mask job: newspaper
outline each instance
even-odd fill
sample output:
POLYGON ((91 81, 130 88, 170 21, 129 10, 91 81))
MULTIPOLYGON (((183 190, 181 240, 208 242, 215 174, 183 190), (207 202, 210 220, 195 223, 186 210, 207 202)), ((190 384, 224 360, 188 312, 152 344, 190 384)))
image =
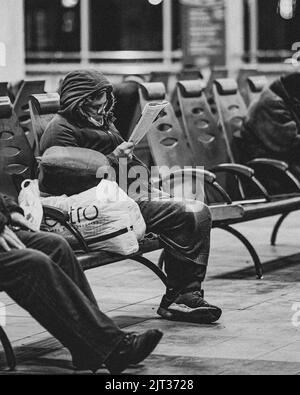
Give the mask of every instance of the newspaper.
POLYGON ((165 109, 169 102, 165 101, 161 102, 151 102, 146 105, 143 111, 142 115, 133 132, 128 142, 133 142, 136 147, 139 143, 145 136, 149 131, 151 127, 156 120, 160 113, 165 109))

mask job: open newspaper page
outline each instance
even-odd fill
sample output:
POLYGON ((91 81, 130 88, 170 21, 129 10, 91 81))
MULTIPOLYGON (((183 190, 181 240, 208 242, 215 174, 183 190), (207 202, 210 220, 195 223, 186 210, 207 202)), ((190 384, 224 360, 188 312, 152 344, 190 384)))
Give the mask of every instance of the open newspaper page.
POLYGON ((147 104, 144 109, 142 115, 133 132, 129 140, 131 142, 135 145, 139 144, 139 143, 149 131, 151 127, 161 112, 162 112, 170 102, 165 101, 161 102, 152 102, 147 104))

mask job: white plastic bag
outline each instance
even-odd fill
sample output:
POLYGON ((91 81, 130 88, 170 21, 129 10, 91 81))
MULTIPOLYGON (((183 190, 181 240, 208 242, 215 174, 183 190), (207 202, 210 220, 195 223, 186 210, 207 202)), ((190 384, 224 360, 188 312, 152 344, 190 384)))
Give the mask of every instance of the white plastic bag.
POLYGON ((120 209, 125 210, 129 213, 132 225, 137 238, 139 241, 143 239, 145 235, 146 231, 146 224, 142 215, 139 207, 137 203, 133 200, 120 188, 116 182, 106 180, 102 180, 97 188, 97 200, 102 203, 111 204, 115 204, 120 206, 120 209))
POLYGON ((19 205, 23 209, 25 218, 35 227, 37 231, 40 230, 41 225, 43 218, 43 208, 40 196, 40 193, 38 184, 38 180, 25 180, 21 186, 21 191, 18 198, 19 205))
MULTIPOLYGON (((112 193, 118 185, 107 185, 115 183, 105 181, 104 189, 97 187, 82 193, 71 197, 66 196, 43 198, 42 201, 43 205, 53 206, 68 212, 70 216, 70 220, 79 230, 91 249, 100 249, 122 255, 126 256, 138 252, 139 248, 138 240, 144 236, 146 229, 146 225, 137 204, 133 201, 122 191, 123 200, 114 201, 112 193), (101 195, 106 187, 105 196, 101 195)), ((60 224, 46 218, 45 223, 46 227, 49 231, 57 233, 74 242, 74 237, 60 224)))

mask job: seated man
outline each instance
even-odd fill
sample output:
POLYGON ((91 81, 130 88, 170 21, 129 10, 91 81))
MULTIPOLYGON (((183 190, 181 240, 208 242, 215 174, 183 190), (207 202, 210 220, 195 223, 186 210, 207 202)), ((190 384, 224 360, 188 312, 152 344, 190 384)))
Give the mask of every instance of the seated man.
POLYGON ((99 309, 95 298, 72 250, 64 239, 58 236, 46 233, 35 233, 24 217, 21 209, 10 199, 0 194, 0 289, 5 292, 17 303, 26 310, 70 351, 73 358, 74 366, 82 370, 96 371, 104 364, 112 374, 119 374, 132 364, 137 364, 144 360, 155 348, 161 339, 162 333, 156 330, 149 331, 139 335, 132 333, 124 333, 103 313, 99 309))
MULTIPOLYGON (((166 293, 162 300, 158 314, 166 319, 208 324, 218 321, 222 313, 219 308, 208 304, 203 298, 202 284, 206 275, 210 247, 211 215, 207 206, 199 202, 196 210, 192 208, 185 202, 174 202, 169 196, 162 198, 149 199, 148 192, 153 190, 152 186, 147 177, 145 188, 145 195, 130 195, 138 203, 146 223, 148 232, 158 234, 165 245, 165 267, 168 279, 168 285, 166 293)), ((40 147, 43 154, 49 148, 54 146, 79 147, 92 149, 106 155, 109 162, 119 175, 119 182, 124 180, 121 175, 130 183, 127 168, 125 174, 119 169, 121 160, 127 157, 129 170, 137 166, 144 166, 133 154, 133 144, 124 141, 113 123, 114 98, 112 85, 100 72, 93 70, 81 70, 69 73, 61 85, 61 109, 47 127, 41 139, 40 147)))
POLYGON ((242 137, 243 157, 246 164, 249 160, 257 158, 267 158, 281 160, 287 162, 294 174, 300 178, 300 73, 296 72, 282 77, 271 84, 270 87, 263 92, 259 100, 250 107, 248 115, 245 121, 242 137))

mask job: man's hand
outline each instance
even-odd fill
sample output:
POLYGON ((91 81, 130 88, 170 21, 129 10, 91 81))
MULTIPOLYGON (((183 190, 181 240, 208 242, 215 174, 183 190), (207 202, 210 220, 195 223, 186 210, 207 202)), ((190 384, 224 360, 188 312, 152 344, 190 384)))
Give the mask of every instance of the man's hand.
POLYGON ((12 231, 6 226, 2 234, 0 234, 0 249, 1 247, 5 250, 3 251, 9 252, 13 249, 22 250, 26 249, 26 247, 20 240, 13 231, 12 231))
POLYGON ((125 142, 116 148, 116 150, 112 153, 118 158, 127 158, 132 159, 134 144, 133 143, 125 142))
POLYGON ((17 212, 13 212, 11 215, 11 219, 14 226, 15 225, 23 227, 34 232, 37 232, 38 230, 35 226, 28 221, 23 215, 17 212))

